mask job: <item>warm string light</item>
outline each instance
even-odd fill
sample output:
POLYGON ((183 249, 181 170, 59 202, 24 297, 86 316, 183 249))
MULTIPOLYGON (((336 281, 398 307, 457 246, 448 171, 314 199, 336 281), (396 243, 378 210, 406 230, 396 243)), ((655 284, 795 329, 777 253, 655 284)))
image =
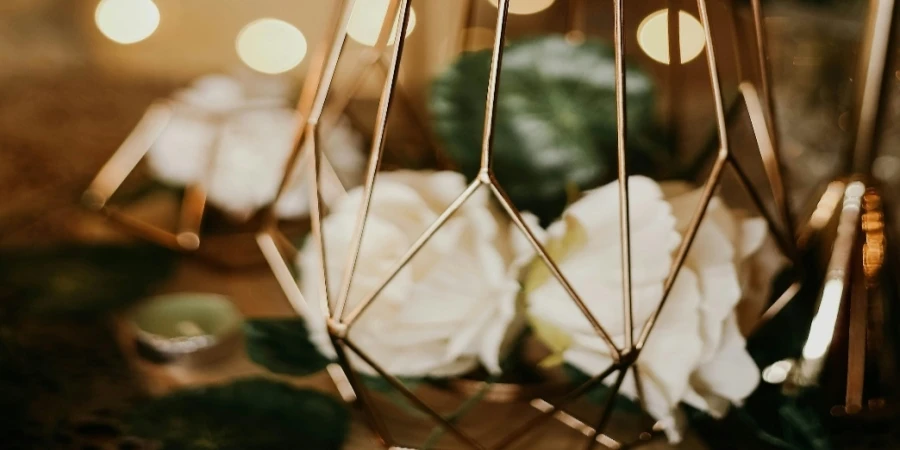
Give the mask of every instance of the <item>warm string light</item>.
POLYGON ((248 66, 257 71, 268 74, 276 74, 285 72, 298 66, 307 53, 307 42, 302 32, 291 24, 281 20, 270 18, 264 18, 252 22, 245 26, 239 33, 236 40, 236 50, 241 60, 248 66))
MULTIPOLYGON (((370 46, 374 46, 377 42, 391 0, 357 0, 354 5, 352 13, 347 28, 348 35, 354 40, 364 45, 370 46)), ((410 12, 406 34, 408 37, 413 31, 416 24, 416 15, 414 9, 410 6, 410 12)), ((395 18, 388 42, 389 45, 393 43, 397 25, 397 19, 395 18)))
MULTIPOLYGON (((663 64, 670 64, 668 33, 668 9, 663 9, 654 12, 647 16, 638 27, 637 35, 639 47, 652 59, 663 64)), ((694 16, 684 11, 679 11, 679 40, 682 65, 698 57, 705 47, 705 34, 703 26, 694 16)))
POLYGON ((95 22, 101 33, 111 40, 121 44, 133 44, 144 40, 151 36, 157 29, 160 21, 159 9, 152 0, 101 0, 98 4, 95 11, 95 22))

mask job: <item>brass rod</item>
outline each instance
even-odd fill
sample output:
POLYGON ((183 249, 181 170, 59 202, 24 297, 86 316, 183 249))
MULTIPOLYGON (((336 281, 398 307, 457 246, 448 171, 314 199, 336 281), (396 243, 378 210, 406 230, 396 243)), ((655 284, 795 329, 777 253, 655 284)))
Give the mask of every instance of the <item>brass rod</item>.
POLYGON ((847 340, 847 374, 844 411, 849 414, 855 414, 863 410, 863 392, 865 379, 868 318, 869 312, 869 296, 873 290, 867 288, 862 265, 862 249, 860 247, 854 252, 850 278, 852 299, 849 303, 849 320, 847 340))
POLYGON ((395 389, 417 407, 421 411, 430 417, 439 424, 446 428, 449 432, 474 449, 487 450, 483 446, 433 409, 412 392, 398 379, 393 375, 387 372, 349 339, 343 339, 341 342, 352 352, 355 354, 373 369, 386 381, 395 389))
MULTIPOLYGON (((794 236, 795 230, 786 201, 786 193, 782 183, 783 179, 780 168, 780 160, 777 153, 776 140, 772 131, 757 90, 748 82, 743 82, 738 86, 745 103, 764 169, 779 214, 784 222, 783 232, 779 231, 778 236, 786 234, 786 238, 782 236, 783 243, 791 250, 787 255, 795 265, 800 265, 799 254, 794 236)), ((770 229, 775 225, 771 222, 770 229)))
POLYGON ((199 234, 201 226, 207 197, 205 189, 200 184, 193 184, 186 187, 183 195, 179 217, 178 227, 176 235, 176 241, 180 247, 186 250, 196 250, 200 244, 200 238, 199 234))
POLYGON ((173 112, 171 103, 162 101, 151 104, 131 133, 99 171, 83 195, 83 201, 86 206, 95 210, 99 210, 105 206, 107 202, 150 149, 171 119, 173 112))
POLYGON ((466 188, 430 226, 426 229, 406 252, 394 265, 385 278, 379 283, 377 288, 357 305, 351 311, 342 322, 346 324, 348 331, 359 317, 396 276, 449 219, 483 184, 480 180, 476 179, 466 188))
POLYGON ((770 305, 756 321, 748 335, 752 335, 773 318, 789 303, 794 299, 799 292, 802 286, 801 281, 795 281, 779 296, 777 300, 770 305))
POLYGON ((371 397, 369 392, 365 387, 352 367, 346 351, 343 345, 347 342, 336 339, 332 335, 331 340, 339 362, 344 373, 353 390, 373 433, 382 446, 386 448, 393 448, 394 441, 389 429, 383 419, 379 414, 371 397))
POLYGON ((593 388, 598 384, 603 382, 607 377, 617 370, 625 370, 617 363, 613 363, 600 373, 579 386, 575 389, 556 400, 551 407, 542 410, 540 415, 529 420, 517 428, 492 447, 492 450, 501 450, 506 448, 513 444, 525 435, 550 418, 560 409, 579 398, 593 388))
MULTIPOLYGON (((591 436, 594 432, 594 428, 586 424, 579 419, 561 410, 557 410, 553 415, 560 423, 586 436, 591 436)), ((596 441, 601 444, 612 450, 618 450, 624 448, 621 443, 604 434, 599 434, 596 441)), ((543 412, 549 410, 554 405, 539 398, 530 401, 530 405, 539 411, 543 412)))
POLYGON ((766 112, 765 117, 770 138, 773 157, 772 170, 778 175, 773 177, 777 182, 770 181, 776 201, 779 205, 780 212, 785 222, 785 226, 792 235, 796 232, 794 216, 791 206, 790 189, 787 181, 783 175, 782 158, 780 143, 779 125, 777 121, 777 114, 772 86, 772 75, 769 69, 767 40, 764 14, 760 0, 751 0, 751 7, 753 16, 758 62, 760 73, 760 85, 762 93, 763 104, 766 112))
POLYGON ((864 45, 863 59, 860 65, 861 73, 859 79, 863 80, 861 87, 862 91, 858 101, 857 124, 855 128, 856 133, 853 151, 853 172, 860 174, 870 174, 875 153, 877 125, 884 114, 879 114, 886 84, 884 74, 887 63, 895 12, 895 0, 879 0, 870 2, 874 7, 869 10, 869 34, 863 38, 868 45, 864 45))
POLYGON ((624 0, 614 0, 615 89, 617 132, 618 181, 619 207, 619 229, 621 248, 622 287, 624 324, 624 347, 628 352, 634 348, 634 325, 632 291, 631 243, 629 191, 629 185, 627 165, 627 116, 625 55, 626 51, 626 46, 624 34, 624 0))
POLYGON ((318 102, 325 99, 319 94, 323 85, 329 85, 346 39, 346 29, 356 0, 340 0, 335 7, 335 11, 325 34, 325 42, 331 42, 330 48, 322 47, 312 60, 309 71, 303 85, 297 108, 297 130, 295 134, 291 153, 286 162, 284 173, 275 196, 267 212, 266 221, 268 226, 274 225, 278 221, 274 206, 280 201, 292 181, 292 175, 297 164, 304 142, 304 134, 306 130, 306 124, 318 102), (325 74, 329 74, 328 79, 324 80, 325 74))
POLYGON ((729 160, 726 155, 720 154, 713 166, 710 176, 705 185, 702 192, 699 205, 693 215, 674 259, 672 267, 664 282, 662 298, 656 309, 644 325, 636 345, 638 352, 642 349, 660 314, 671 292, 677 277, 695 238, 720 179, 725 165, 729 160))
POLYGON ((525 236, 539 257, 577 306, 596 332, 607 344, 615 360, 620 360, 623 351, 617 347, 609 334, 596 318, 549 255, 544 247, 525 223, 520 214, 493 176, 489 185, 494 195, 508 215, 525 236))
POLYGON ((755 188, 753 187, 752 182, 746 172, 734 156, 730 157, 731 166, 735 173, 741 185, 748 194, 760 214, 765 219, 770 233, 772 234, 779 249, 793 261, 799 264, 799 256, 796 251, 794 240, 790 237, 786 237, 782 231, 778 228, 774 218, 766 207, 762 198, 755 188))
POLYGON ((394 98, 394 89, 397 83, 403 50, 405 45, 411 2, 410 0, 401 0, 401 6, 399 16, 400 25, 395 32, 395 44, 392 51, 391 65, 388 72, 380 99, 376 121, 375 132, 373 139, 363 192, 363 200, 360 205, 350 251, 341 284, 340 291, 334 311, 333 317, 337 319, 342 318, 355 272, 372 198, 376 175, 381 164, 384 150, 387 127, 387 121, 394 98))
POLYGON ((310 321, 315 320, 324 320, 321 314, 313 314, 309 305, 302 294, 292 273, 279 251, 275 240, 271 234, 267 232, 262 232, 256 235, 257 244, 284 295, 295 312, 306 320, 310 321))
POLYGON ((332 317, 331 303, 329 295, 329 277, 328 262, 326 257, 327 249, 324 235, 322 231, 322 207, 321 184, 319 179, 320 171, 321 150, 318 141, 318 132, 315 124, 309 122, 306 137, 307 142, 305 151, 311 158, 310 176, 308 180, 309 186, 309 197, 311 224, 311 233, 315 241, 316 251, 322 272, 318 280, 319 284, 320 301, 321 309, 328 317, 332 317))
POLYGON ((643 347, 670 294, 675 281, 680 270, 683 265, 718 183, 725 165, 729 160, 729 146, 727 126, 724 107, 724 96, 721 89, 706 0, 698 0, 697 3, 705 35, 707 62, 713 92, 720 149, 709 178, 704 187, 701 196, 699 209, 695 211, 675 258, 673 265, 664 283, 663 295, 659 305, 645 324, 636 346, 639 351, 643 347))
POLYGON ((599 420, 588 440, 585 449, 590 450, 594 449, 599 436, 606 427, 611 417, 613 410, 613 405, 615 401, 622 383, 628 370, 623 368, 619 373, 604 402, 603 409, 599 420))
POLYGON ((481 160, 480 171, 485 174, 491 172, 493 160, 494 132, 496 117, 496 110, 501 70, 508 16, 509 0, 499 0, 498 11, 489 75, 485 108, 484 128, 481 149, 481 160))
POLYGON ((135 236, 149 241, 173 250, 179 251, 184 250, 178 243, 174 234, 163 230, 157 227, 123 213, 116 208, 112 207, 104 207, 100 210, 106 215, 106 217, 126 231, 135 236))

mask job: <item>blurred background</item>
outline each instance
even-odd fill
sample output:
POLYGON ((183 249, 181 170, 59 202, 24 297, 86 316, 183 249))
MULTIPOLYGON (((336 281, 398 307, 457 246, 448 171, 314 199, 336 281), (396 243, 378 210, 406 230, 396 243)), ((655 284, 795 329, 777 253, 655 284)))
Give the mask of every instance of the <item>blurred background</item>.
MULTIPOLYGON (((303 79, 313 50, 320 46, 333 1, 240 0, 5 0, 0 8, 0 191, 5 196, 0 211, 0 246, 81 237, 76 200, 93 175, 130 132, 152 100, 167 96, 203 74, 220 73, 285 81, 295 93, 303 79)), ((814 189, 839 168, 847 128, 858 35, 865 8, 861 1, 781 1, 765 2, 779 126, 797 206, 802 204, 814 189)), ((401 85, 411 101, 392 114, 392 127, 388 136, 388 155, 406 155, 403 164, 429 164, 430 154, 441 146, 430 129, 426 105, 430 81, 462 51, 489 47, 497 9, 490 0, 414 1, 413 21, 401 69, 401 85)), ((669 130, 670 144, 681 154, 690 155, 709 145, 713 124, 712 97, 695 1, 669 0, 683 11, 680 20, 682 64, 668 65, 666 1, 641 1, 629 6, 626 14, 629 57, 657 80, 658 114, 669 130)), ((521 0, 512 2, 508 39, 552 33, 577 33, 611 39, 611 2, 585 1, 521 0)), ((734 99, 738 78, 756 79, 748 2, 711 2, 710 11, 725 96, 734 99)), ((333 91, 338 92, 360 77, 357 61, 373 46, 388 1, 360 2, 349 30, 351 36, 338 70, 333 91)), ((348 111, 356 129, 370 130, 383 74, 377 70, 368 72, 348 111)), ((748 142, 747 120, 733 120, 735 142, 748 142)), ((878 165, 890 176, 900 165, 895 156, 878 165)))
MULTIPOLYGON (((134 129, 149 106, 208 74, 228 74, 261 89, 286 89, 294 101, 316 50, 321 47, 334 0, 0 0, 0 250, 35 249, 62 243, 116 243, 133 240, 81 205, 80 197, 98 171, 134 129)), ((828 181, 846 173, 853 119, 852 107, 861 32, 868 2, 863 0, 768 0, 764 4, 778 132, 795 215, 804 218, 828 181)), ((702 27, 695 2, 688 0, 643 0, 629 2, 625 15, 628 59, 655 81, 655 115, 663 127, 666 146, 686 162, 715 150, 714 109, 702 27), (667 33, 669 7, 678 8, 682 61, 669 62, 667 33)), ((387 167, 444 167, 443 144, 432 127, 428 104, 433 80, 463 53, 490 47, 497 15, 496 0, 412 0, 414 12, 401 65, 400 85, 404 99, 391 113, 387 139, 387 167)), ((384 75, 378 68, 360 73, 360 62, 370 58, 389 0, 358 0, 348 30, 350 37, 338 67, 331 100, 359 82, 345 113, 368 144, 384 75)), ((511 0, 508 40, 559 33, 574 41, 587 37, 612 41, 612 1, 595 0, 511 0)), ((173 276, 153 291, 210 291, 232 296, 245 316, 293 316, 269 272, 222 274, 180 260, 173 276)), ((759 81, 749 0, 710 1, 710 18, 726 104, 734 103, 741 80, 759 81)), ((134 372, 115 355, 108 366, 82 367, 85 381, 76 390, 90 393, 92 404, 146 390, 160 393, 176 385, 204 382, 259 369, 244 361, 229 369, 173 375, 148 366, 134 372)), ((71 355, 117 354, 109 335, 55 327, 62 337, 41 340, 42 351, 59 346, 71 355)), ((890 119, 880 134, 874 177, 896 188, 900 183, 900 131, 890 119)), ((764 178, 748 117, 737 114, 729 120, 733 146, 766 196, 764 178)), ((177 199, 136 205, 136 213, 151 216, 177 215, 177 199)), ((890 100, 884 112, 892 120, 899 111, 900 71, 892 72, 890 100)), ((46 411, 79 410, 82 394, 47 403, 46 411)), ((726 197, 740 191, 728 174, 721 189, 726 197)), ((0 301, 15 295, 0 283, 0 301)), ((47 366, 72 370, 72 360, 47 366)), ((45 267, 36 266, 32 275, 41 282, 45 267)), ((322 376, 308 383, 328 384, 322 376)), ((63 278, 56 288, 68 289, 63 278)))

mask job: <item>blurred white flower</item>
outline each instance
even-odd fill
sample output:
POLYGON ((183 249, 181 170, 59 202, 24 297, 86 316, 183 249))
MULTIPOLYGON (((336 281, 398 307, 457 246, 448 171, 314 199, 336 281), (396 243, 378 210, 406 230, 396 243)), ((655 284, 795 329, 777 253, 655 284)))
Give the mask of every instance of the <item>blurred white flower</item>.
MULTIPOLYGON (((474 194, 443 226, 361 315, 348 336, 389 373, 400 376, 454 376, 473 370, 479 363, 491 372, 499 372, 501 354, 517 320, 516 300, 520 287, 517 277, 521 268, 531 257, 530 248, 506 217, 494 208, 488 193, 483 189, 474 194)), ((376 184, 347 309, 351 310, 376 289, 394 265, 427 227, 437 218, 466 187, 464 176, 454 172, 393 171, 380 174, 376 184)), ((323 223, 330 296, 337 296, 362 196, 362 189, 354 189, 337 202, 323 223)), ((334 356, 334 350, 328 339, 320 309, 320 275, 322 271, 314 240, 308 239, 298 257, 302 292, 309 305, 317 314, 307 319, 313 340, 326 355, 334 356)), ((375 374, 373 369, 351 353, 354 367, 364 373, 375 374)))
MULTIPOLYGON (((738 328, 734 309, 741 297, 741 273, 748 258, 758 249, 766 235, 765 223, 760 219, 747 219, 727 209, 718 198, 714 198, 667 302, 637 362, 648 412, 668 425, 667 433, 671 441, 680 441, 680 419, 677 406, 681 401, 720 417, 731 403, 740 403, 758 385, 759 371, 745 349, 745 341, 738 328)), ((618 183, 614 182, 588 193, 565 211, 563 218, 549 227, 546 233, 546 246, 594 315, 621 347, 624 343, 624 332, 618 209, 618 183)), ((698 204, 700 191, 691 191, 685 184, 666 184, 661 187, 653 180, 636 176, 630 178, 632 281, 633 311, 636 336, 660 303, 665 279, 688 222, 698 204)), ((590 375, 597 375, 613 362, 610 351, 563 289, 539 262, 533 262, 525 281, 525 293, 529 316, 536 331, 563 361, 590 375)), ((634 378, 630 373, 622 385, 622 393, 633 398, 638 394, 634 378)))
MULTIPOLYGON (((176 108, 172 118, 147 155, 148 164, 154 176, 168 184, 179 186, 199 184, 206 188, 210 203, 236 218, 245 219, 274 199, 283 176, 286 162, 291 152, 298 119, 294 110, 284 107, 283 90, 270 86, 254 95, 248 93, 248 87, 232 77, 215 75, 200 78, 189 88, 175 94, 176 108)), ((357 186, 361 182, 365 161, 362 138, 349 124, 345 118, 341 118, 335 126, 324 133, 323 151, 346 188, 357 186)), ((309 166, 301 163, 296 166, 288 190, 276 206, 279 217, 293 218, 305 215, 310 211, 305 178, 309 166)), ((332 189, 323 194, 329 201, 340 192, 332 189)))

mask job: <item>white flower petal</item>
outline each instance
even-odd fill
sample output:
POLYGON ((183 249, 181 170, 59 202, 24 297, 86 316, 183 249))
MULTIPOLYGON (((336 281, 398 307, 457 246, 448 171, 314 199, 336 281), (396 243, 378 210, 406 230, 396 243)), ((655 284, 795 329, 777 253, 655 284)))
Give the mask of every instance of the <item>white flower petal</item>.
POLYGON ((723 337, 713 359, 699 367, 692 377, 691 382, 691 388, 702 402, 695 399, 690 404, 695 407, 708 411, 715 417, 722 417, 727 411, 727 407, 730 403, 739 404, 756 389, 760 379, 759 369, 746 350, 746 341, 740 332, 735 316, 731 315, 724 323, 723 337))

